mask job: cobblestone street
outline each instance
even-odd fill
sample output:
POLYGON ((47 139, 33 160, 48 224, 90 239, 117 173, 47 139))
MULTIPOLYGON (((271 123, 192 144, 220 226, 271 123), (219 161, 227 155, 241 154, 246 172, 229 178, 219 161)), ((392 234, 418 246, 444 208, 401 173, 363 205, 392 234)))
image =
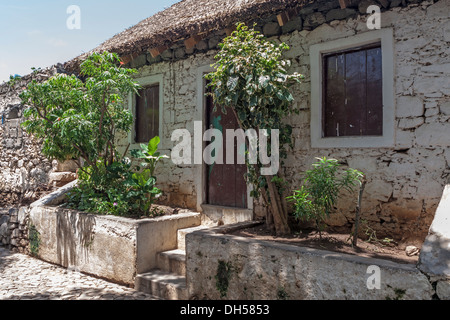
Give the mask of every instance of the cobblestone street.
POLYGON ((130 288, 112 283, 74 271, 68 270, 42 261, 23 254, 13 253, 4 247, 0 246, 0 300, 156 300, 158 299, 150 295, 138 292, 130 288))

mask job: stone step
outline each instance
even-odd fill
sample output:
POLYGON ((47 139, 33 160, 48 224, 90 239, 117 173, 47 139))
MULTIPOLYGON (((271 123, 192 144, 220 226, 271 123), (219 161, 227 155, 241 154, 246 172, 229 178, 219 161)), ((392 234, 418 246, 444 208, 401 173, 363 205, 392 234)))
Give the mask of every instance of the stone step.
POLYGON ((166 300, 188 300, 188 295, 186 283, 186 277, 170 273, 157 269, 151 271, 143 274, 139 274, 136 276, 135 287, 136 290, 142 292, 147 293, 166 300))
POLYGON ((200 230, 202 230, 208 228, 208 226, 200 225, 201 226, 191 227, 192 228, 179 229, 177 233, 178 247, 178 249, 184 251, 186 250, 185 241, 186 234, 200 230))
POLYGON ((186 276, 186 255, 185 250, 177 249, 158 253, 157 258, 157 264, 158 268, 164 271, 174 273, 182 276, 186 276))
POLYGON ((202 204, 203 216, 204 224, 226 225, 235 224, 240 222, 253 221, 253 210, 251 209, 238 208, 206 204, 202 204))
POLYGON ((49 174, 49 185, 53 185, 55 187, 61 187, 77 179, 77 177, 76 173, 68 172, 54 172, 49 174))

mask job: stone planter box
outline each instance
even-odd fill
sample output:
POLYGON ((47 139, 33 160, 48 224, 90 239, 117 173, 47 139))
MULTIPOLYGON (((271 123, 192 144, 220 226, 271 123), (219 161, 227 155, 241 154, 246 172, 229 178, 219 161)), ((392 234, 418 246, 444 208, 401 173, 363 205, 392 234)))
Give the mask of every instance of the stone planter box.
POLYGON ((33 204, 30 211, 30 224, 38 235, 37 240, 29 244, 38 247, 36 255, 42 260, 122 284, 133 286, 136 274, 146 272, 156 267, 156 256, 158 252, 177 248, 177 230, 200 225, 200 214, 193 212, 185 212, 174 215, 139 220, 110 216, 104 216, 82 213, 77 211, 48 206, 49 200, 57 198, 53 195, 43 201, 33 204))
MULTIPOLYGON (((369 258, 290 245, 235 236, 226 233, 234 228, 227 226, 197 231, 186 236, 186 251, 187 283, 190 297, 200 299, 255 300, 290 299, 294 300, 363 299, 383 300, 388 299, 431 299, 434 293, 432 286, 425 275, 412 264, 400 264, 385 260, 369 258), (379 279, 374 277, 378 269, 379 279)), ((234 225, 237 228, 247 227, 248 223, 234 225)))

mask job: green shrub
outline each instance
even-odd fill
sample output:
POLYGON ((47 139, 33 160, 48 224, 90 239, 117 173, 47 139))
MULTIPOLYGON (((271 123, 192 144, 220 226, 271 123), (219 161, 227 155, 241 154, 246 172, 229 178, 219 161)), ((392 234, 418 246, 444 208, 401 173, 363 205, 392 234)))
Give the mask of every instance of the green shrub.
POLYGON ((322 228, 323 222, 328 217, 343 189, 351 191, 360 183, 363 177, 363 173, 357 170, 349 168, 345 170, 341 169, 341 166, 337 160, 324 158, 317 158, 318 161, 312 165, 313 169, 306 171, 304 182, 300 189, 294 191, 293 195, 286 198, 290 201, 294 203, 294 216, 297 220, 310 221, 315 221, 317 227, 320 233, 322 228))

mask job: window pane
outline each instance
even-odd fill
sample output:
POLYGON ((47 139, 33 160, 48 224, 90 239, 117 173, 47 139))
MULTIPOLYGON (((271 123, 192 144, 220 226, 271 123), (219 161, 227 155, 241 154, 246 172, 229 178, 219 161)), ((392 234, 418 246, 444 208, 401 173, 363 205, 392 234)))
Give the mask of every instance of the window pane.
POLYGON ((382 71, 381 48, 373 45, 365 48, 349 50, 324 56, 323 61, 324 70, 323 115, 323 137, 382 135, 382 123, 383 119, 382 112, 382 71))
POLYGON ((136 98, 136 136, 135 140, 139 143, 145 143, 151 140, 155 136, 159 135, 159 84, 146 87, 140 90, 139 94, 136 98))

